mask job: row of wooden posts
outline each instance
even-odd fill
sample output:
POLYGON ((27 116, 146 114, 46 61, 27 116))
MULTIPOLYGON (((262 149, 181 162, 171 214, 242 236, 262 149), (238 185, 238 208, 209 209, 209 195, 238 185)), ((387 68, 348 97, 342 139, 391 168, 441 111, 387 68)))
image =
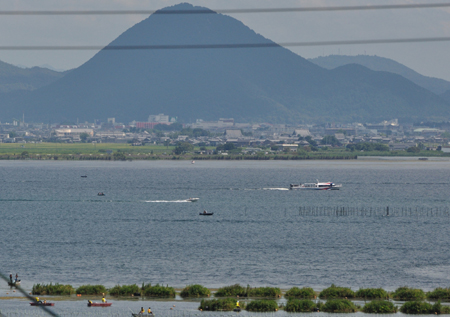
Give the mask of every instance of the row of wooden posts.
POLYGON ((391 207, 388 206, 384 207, 346 207, 308 206, 299 207, 298 211, 300 216, 364 216, 368 217, 375 216, 404 217, 410 217, 414 216, 421 217, 446 217, 450 216, 450 207, 391 207))

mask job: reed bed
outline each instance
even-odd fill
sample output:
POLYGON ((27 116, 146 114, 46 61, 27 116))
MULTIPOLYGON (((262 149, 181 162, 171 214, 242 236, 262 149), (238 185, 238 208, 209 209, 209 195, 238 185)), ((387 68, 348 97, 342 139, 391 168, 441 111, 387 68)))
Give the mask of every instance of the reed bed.
POLYGON ((424 299, 425 299, 425 294, 423 290, 419 289, 415 289, 407 287, 402 287, 398 288, 391 294, 393 299, 397 300, 406 301, 420 301, 424 299))
POLYGON ((106 288, 102 285, 92 285, 88 284, 90 285, 83 285, 77 288, 76 290, 76 294, 87 295, 99 295, 106 294, 107 292, 106 288))
POLYGON ((349 288, 336 286, 337 285, 332 284, 330 287, 325 289, 321 292, 320 291, 319 297, 322 299, 330 299, 345 298, 345 299, 349 298, 353 298, 355 297, 355 293, 349 288))
POLYGON ((290 299, 288 298, 307 299, 312 299, 317 298, 313 289, 309 287, 305 287, 301 288, 301 289, 297 287, 294 287, 290 289, 285 293, 284 297, 290 299))
POLYGON ((223 299, 218 299, 202 300, 200 304, 199 309, 203 311, 231 311, 236 308, 236 304, 237 302, 235 299, 231 298, 221 298, 223 299))
POLYGON ((375 314, 382 314, 397 313, 397 308, 392 302, 384 300, 375 300, 365 304, 362 310, 364 313, 375 314))
POLYGON ((135 284, 131 285, 121 285, 123 286, 118 285, 113 287, 114 288, 109 289, 109 294, 113 296, 123 296, 140 295, 141 291, 141 289, 135 284))
POLYGON ((316 304, 312 301, 308 299, 296 299, 290 298, 286 304, 285 311, 290 312, 312 312, 316 310, 316 304))
POLYGON ((174 287, 164 286, 157 284, 154 287, 150 284, 147 285, 143 285, 142 290, 144 296, 152 297, 169 298, 175 298, 176 294, 174 287))
POLYGON ((278 304, 273 300, 254 300, 247 304, 246 309, 247 311, 258 312, 274 312, 278 310, 278 304))
POLYGON ((190 285, 186 286, 181 292, 180 295, 182 298, 195 297, 209 297, 211 293, 210 290, 203 286, 198 284, 193 284, 195 285, 190 285))
POLYGON ((54 286, 51 282, 50 284, 37 284, 33 285, 32 290, 33 291, 31 291, 33 295, 70 295, 75 294, 75 289, 70 285, 54 284, 54 286))

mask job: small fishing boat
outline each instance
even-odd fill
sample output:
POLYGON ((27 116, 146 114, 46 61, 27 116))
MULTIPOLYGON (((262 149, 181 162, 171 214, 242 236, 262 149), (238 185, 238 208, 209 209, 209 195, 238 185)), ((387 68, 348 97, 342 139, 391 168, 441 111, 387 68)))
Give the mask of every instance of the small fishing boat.
POLYGON ((54 303, 46 302, 38 301, 40 302, 30 302, 30 305, 33 306, 54 306, 54 303))
POLYGON ((132 317, 146 317, 155 316, 152 312, 151 314, 145 313, 143 314, 139 313, 132 313, 132 317))
POLYGON ((96 195, 100 196, 104 196, 106 195, 102 192, 100 192, 96 195))
POLYGON ((10 282, 9 280, 8 285, 8 286, 12 287, 19 286, 21 282, 21 280, 17 280, 17 281, 10 282))
POLYGON ((94 302, 90 302, 90 300, 87 305, 89 307, 108 307, 112 305, 112 303, 104 302, 98 303, 94 302))
POLYGON ((236 312, 240 312, 241 310, 241 308, 234 308, 233 311, 236 312))
POLYGON ((83 175, 80 177, 84 178, 87 178, 87 175, 83 175))
POLYGON ((207 212, 206 210, 200 213, 199 214, 199 215, 206 216, 211 216, 215 213, 211 212, 207 212))
POLYGON ((196 202, 200 199, 198 198, 190 198, 185 201, 192 202, 196 202))

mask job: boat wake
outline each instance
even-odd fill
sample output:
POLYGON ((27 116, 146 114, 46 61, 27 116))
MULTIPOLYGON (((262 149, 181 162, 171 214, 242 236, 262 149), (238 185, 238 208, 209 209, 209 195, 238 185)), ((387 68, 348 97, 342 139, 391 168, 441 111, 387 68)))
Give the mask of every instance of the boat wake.
POLYGON ((290 189, 288 188, 264 188, 261 190, 276 190, 285 191, 290 189))
POLYGON ((154 200, 152 201, 148 200, 150 201, 146 201, 144 202, 151 203, 187 203, 191 201, 187 200, 154 200))

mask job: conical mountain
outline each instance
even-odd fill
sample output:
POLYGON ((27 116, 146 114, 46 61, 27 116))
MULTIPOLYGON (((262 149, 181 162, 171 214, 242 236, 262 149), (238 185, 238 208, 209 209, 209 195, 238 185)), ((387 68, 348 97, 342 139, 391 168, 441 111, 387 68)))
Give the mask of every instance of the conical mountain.
POLYGON ((14 96, 3 102, 4 115, 19 116, 24 110, 27 117, 44 122, 77 119, 91 121, 95 118, 115 117, 120 121, 145 121, 149 114, 163 113, 181 118, 185 123, 199 118, 206 120, 216 120, 221 117, 232 117, 239 121, 298 122, 304 121, 357 120, 368 121, 393 118, 412 120, 423 117, 450 115, 449 104, 439 97, 398 75, 382 72, 375 72, 359 65, 348 65, 332 70, 327 70, 316 65, 280 46, 268 48, 137 49, 111 50, 114 46, 126 47, 131 46, 243 44, 274 43, 253 31, 234 18, 212 12, 208 14, 160 14, 171 10, 184 11, 206 9, 185 3, 165 8, 127 30, 87 62, 56 82, 20 98, 14 96))

